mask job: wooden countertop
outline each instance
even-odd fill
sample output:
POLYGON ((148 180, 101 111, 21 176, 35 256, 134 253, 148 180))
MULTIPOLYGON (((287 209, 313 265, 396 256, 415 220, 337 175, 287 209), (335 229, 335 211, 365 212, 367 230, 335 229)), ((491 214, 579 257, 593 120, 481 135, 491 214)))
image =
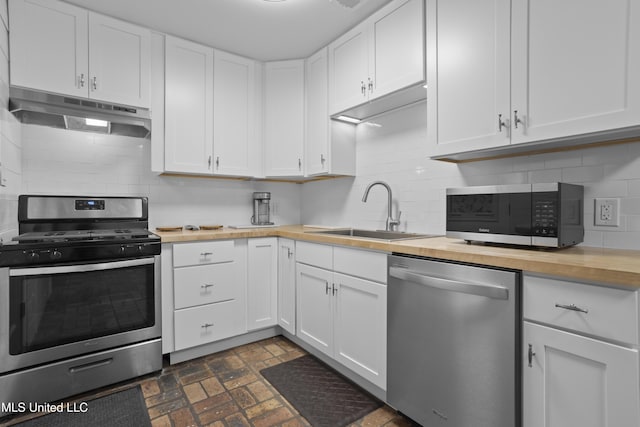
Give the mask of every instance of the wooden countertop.
POLYGON ((297 225, 269 228, 245 229, 233 229, 227 228, 211 231, 194 231, 156 232, 161 238, 163 243, 176 243, 194 241, 264 237, 275 236, 315 242, 414 255, 507 268, 574 279, 599 282, 640 289, 640 251, 595 248, 582 246, 560 249, 521 248, 484 244, 467 244, 462 240, 439 237, 405 240, 391 242, 372 239, 358 238, 312 233, 321 229, 297 225))

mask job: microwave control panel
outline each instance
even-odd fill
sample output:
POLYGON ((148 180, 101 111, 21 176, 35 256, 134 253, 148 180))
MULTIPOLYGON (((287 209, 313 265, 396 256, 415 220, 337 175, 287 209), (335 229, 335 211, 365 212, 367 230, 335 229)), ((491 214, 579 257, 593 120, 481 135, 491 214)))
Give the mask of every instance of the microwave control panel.
POLYGON ((532 220, 534 236, 549 237, 557 237, 558 223, 558 214, 559 210, 558 201, 558 192, 541 192, 539 193, 532 193, 533 211, 532 220))

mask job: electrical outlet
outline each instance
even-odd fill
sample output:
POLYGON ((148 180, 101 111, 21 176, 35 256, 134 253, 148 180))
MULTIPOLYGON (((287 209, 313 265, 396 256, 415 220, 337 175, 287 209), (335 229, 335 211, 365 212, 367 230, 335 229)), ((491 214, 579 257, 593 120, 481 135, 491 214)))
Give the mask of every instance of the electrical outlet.
POLYGON ((619 198, 595 198, 595 225, 600 226, 619 226, 620 222, 619 215, 619 198))

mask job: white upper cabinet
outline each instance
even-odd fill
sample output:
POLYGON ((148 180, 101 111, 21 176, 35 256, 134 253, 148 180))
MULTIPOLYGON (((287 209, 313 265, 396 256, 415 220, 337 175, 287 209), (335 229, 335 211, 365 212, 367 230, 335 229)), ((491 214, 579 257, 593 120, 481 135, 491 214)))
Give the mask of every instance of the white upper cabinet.
POLYGON ((290 177, 303 176, 304 124, 304 60, 299 60, 269 62, 265 64, 264 87, 264 133, 265 155, 265 175, 275 177, 290 177))
POLYGON ((330 99, 329 114, 335 114, 380 97, 423 81, 425 76, 424 57, 424 25, 423 0, 396 0, 385 7, 329 45, 329 89, 330 99))
POLYGON ((604 2, 598 0, 530 1, 513 1, 512 48, 512 108, 510 112, 512 124, 512 144, 565 137, 640 125, 640 0, 611 0, 604 2), (515 128, 515 110, 522 122, 515 128))
POLYGON ((60 94, 91 98, 103 101, 143 107, 149 107, 150 51, 150 31, 125 22, 106 17, 65 3, 51 0, 11 0, 9 4, 10 10, 10 33, 11 55, 10 62, 11 84, 60 94))
POLYGON ((202 174, 212 174, 213 160, 213 49, 189 41, 167 36, 165 42, 165 171, 172 172, 202 174))
POLYGON ((428 137, 435 156, 513 146, 525 143, 559 141, 564 144, 595 141, 630 135, 640 129, 640 0, 614 0, 605 3, 595 0, 540 1, 508 0, 475 1, 471 0, 427 0, 427 37, 428 137))
POLYGON ((253 60, 217 50, 214 55, 214 81, 213 85, 214 95, 213 119, 214 125, 214 144, 213 149, 214 163, 213 172, 217 174, 243 176, 256 176, 259 172, 257 155, 258 138, 256 120, 256 64, 253 60))
POLYGON ((89 94, 91 98, 117 103, 140 106, 149 106, 150 102, 149 90, 150 70, 150 31, 134 25, 90 12, 89 17, 89 70, 90 74, 89 89, 89 94))
POLYGON ((355 125, 330 120, 328 113, 328 61, 327 48, 324 48, 307 59, 305 64, 306 82, 305 89, 306 99, 305 154, 305 170, 307 176, 312 176, 330 174, 355 175, 355 125))
POLYGON ((427 0, 427 70, 428 138, 440 152, 464 151, 509 144, 509 129, 510 93, 509 86, 510 72, 509 49, 510 0, 477 1, 473 0, 427 0), (506 123, 498 127, 499 118, 506 123))

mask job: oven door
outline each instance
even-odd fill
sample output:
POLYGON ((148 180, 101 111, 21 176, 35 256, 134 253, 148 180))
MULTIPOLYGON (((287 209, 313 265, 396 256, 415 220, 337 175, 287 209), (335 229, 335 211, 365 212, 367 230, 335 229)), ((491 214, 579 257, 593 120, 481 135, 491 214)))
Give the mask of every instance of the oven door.
POLYGON ((531 201, 531 184, 522 185, 487 186, 447 189, 446 228, 448 237, 502 243, 525 244, 531 244, 531 220, 532 216, 531 201))
POLYGON ((159 264, 157 257, 152 257, 120 260, 111 262, 4 269, 0 278, 0 372, 7 372, 21 368, 161 337, 159 264))

